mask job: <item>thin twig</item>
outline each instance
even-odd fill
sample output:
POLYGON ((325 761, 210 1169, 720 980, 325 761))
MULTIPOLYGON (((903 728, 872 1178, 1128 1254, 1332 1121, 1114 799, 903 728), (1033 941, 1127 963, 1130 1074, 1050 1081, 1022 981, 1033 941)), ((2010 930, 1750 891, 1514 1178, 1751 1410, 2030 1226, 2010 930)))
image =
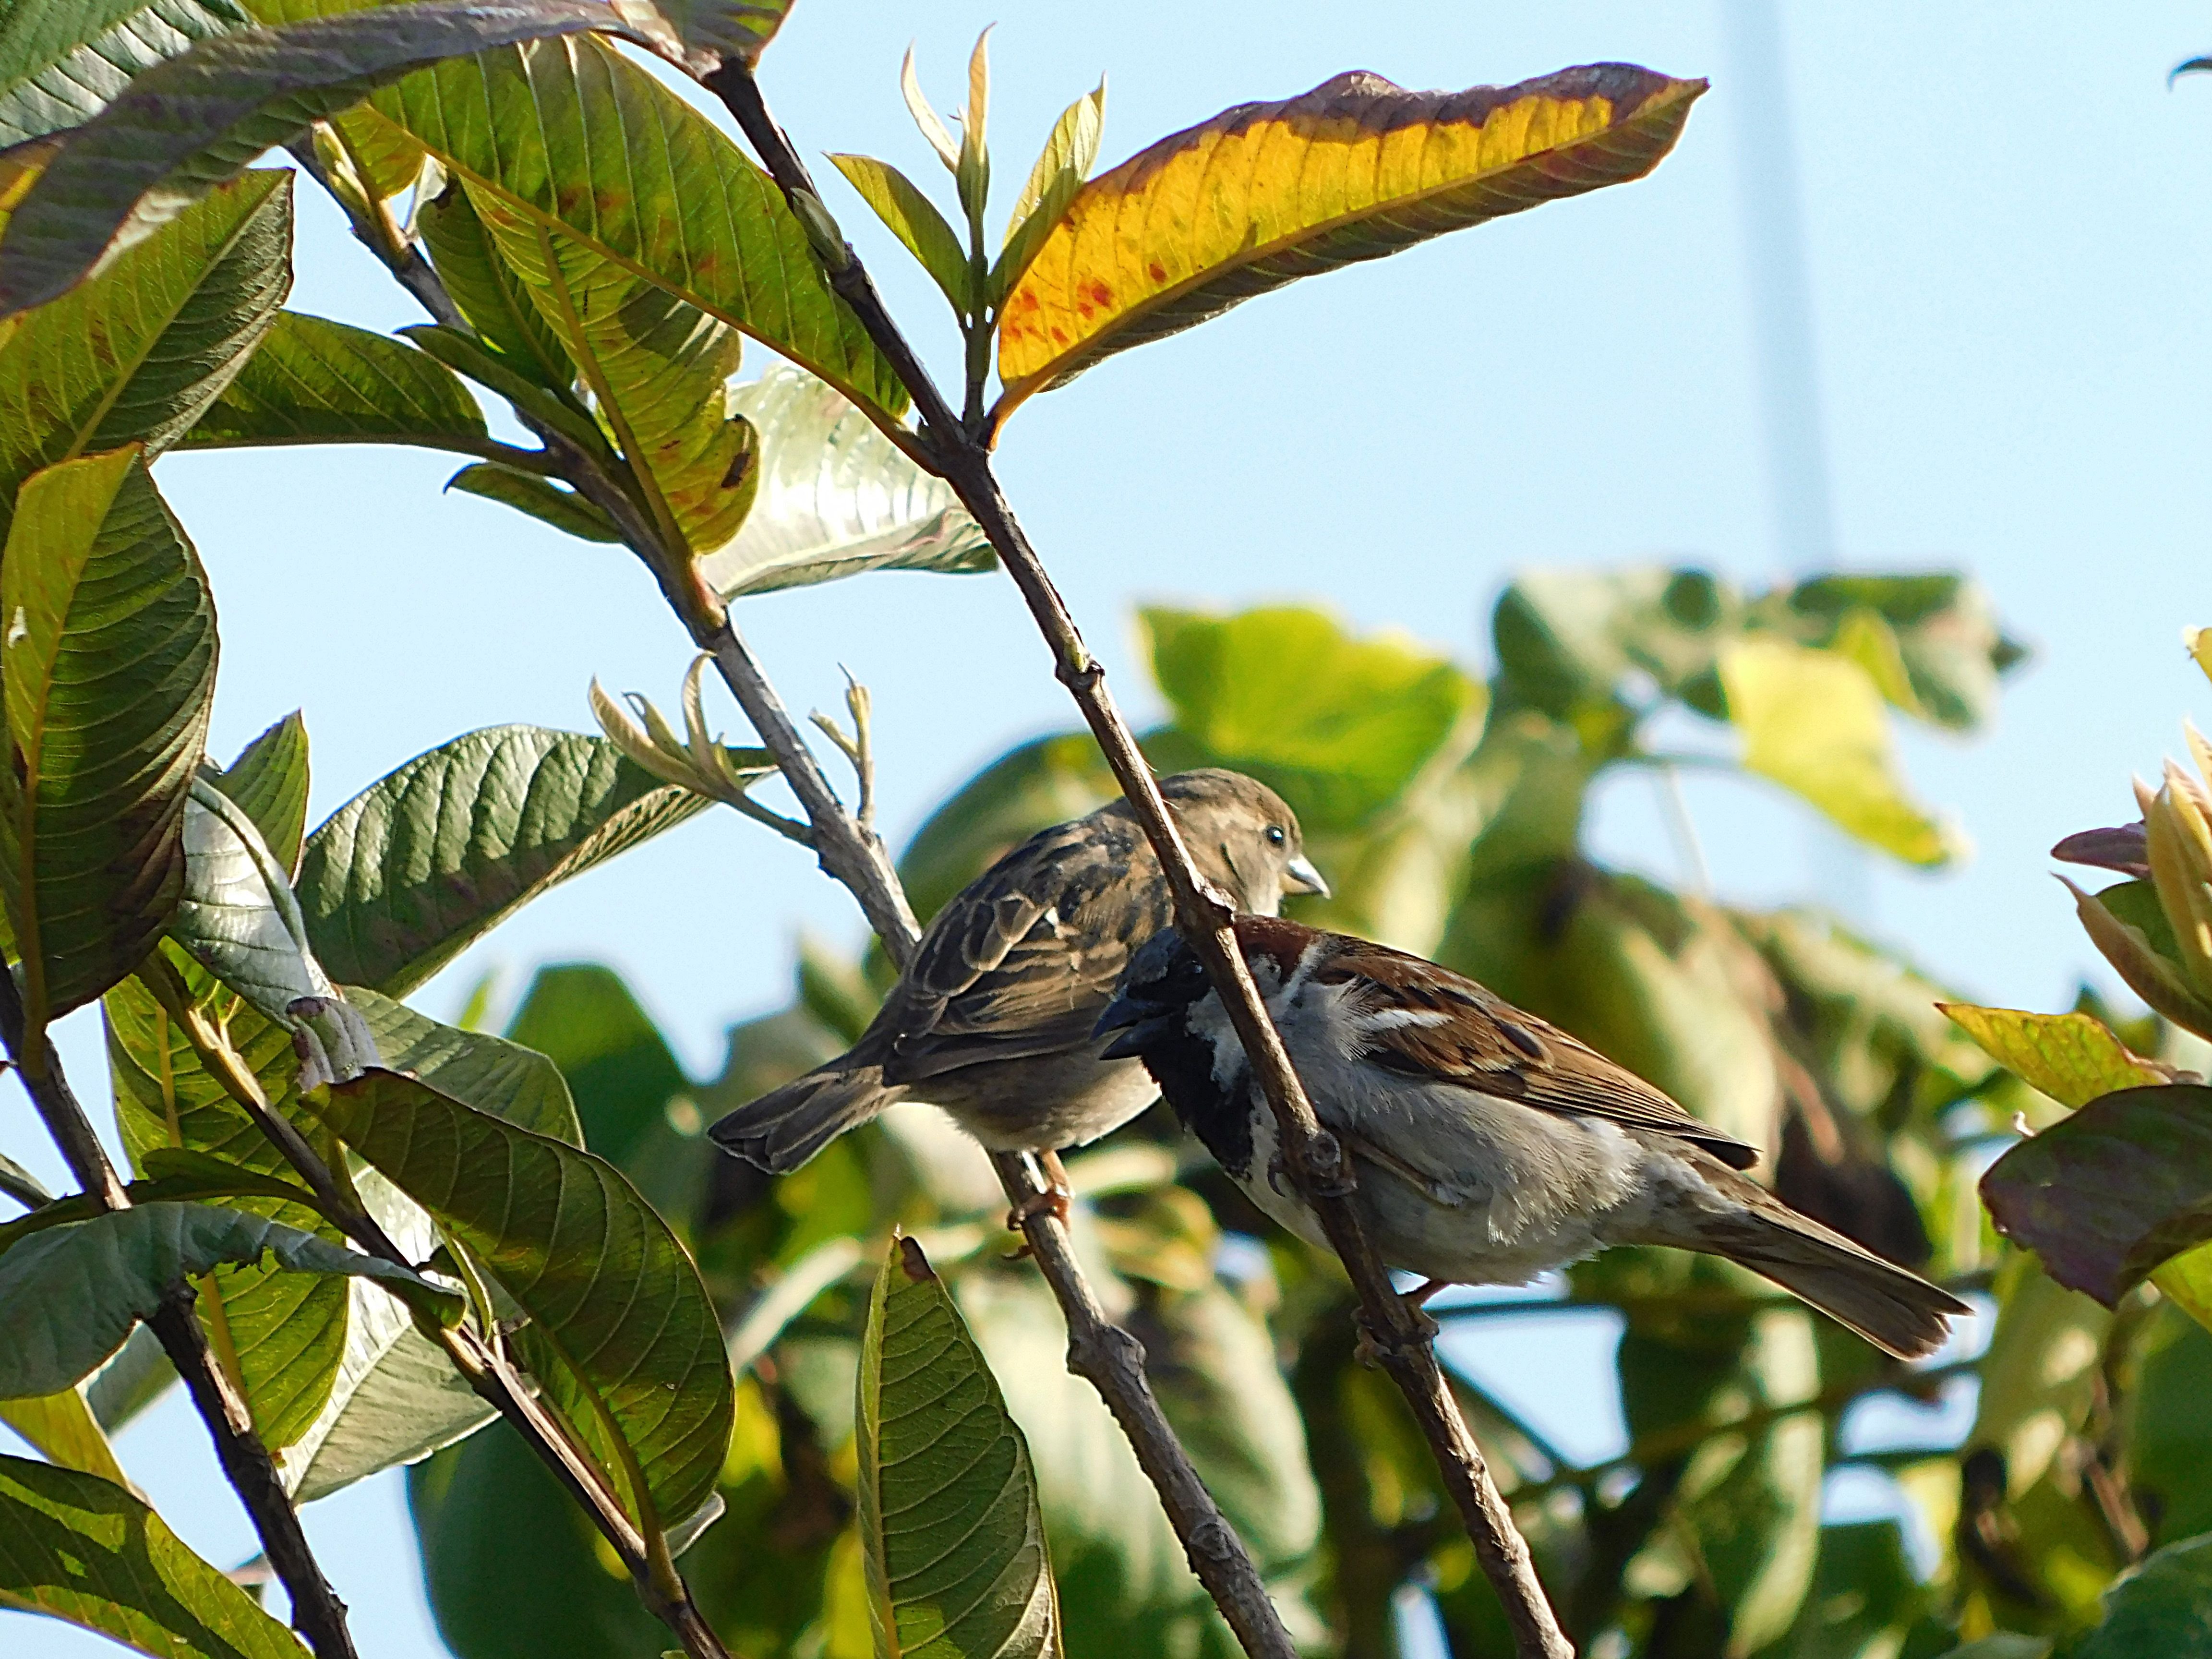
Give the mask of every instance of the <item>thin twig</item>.
MULTIPOLYGON (((1539 1583, 1529 1553, 1452 1397, 1432 1346, 1433 1325, 1397 1294, 1352 1209, 1351 1164, 1337 1138, 1322 1127, 1261 1003, 1231 929, 1231 908, 1203 878, 1173 824, 1150 770, 1073 621, 994 477, 988 449, 963 427, 890 317, 863 264, 847 246, 832 249, 824 270, 910 394, 922 425, 920 447, 982 529, 1022 594, 1055 658, 1057 675, 1075 699, 1160 861, 1174 899, 1177 927, 1204 961, 1276 1118, 1291 1178, 1317 1214, 1360 1297, 1362 1322, 1377 1359, 1406 1395, 1466 1524, 1479 1561, 1502 1601, 1523 1659, 1570 1659, 1573 1652, 1539 1583)), ((720 98, 796 212, 802 196, 819 218, 818 193, 794 146, 769 113, 750 69, 732 59, 703 81, 720 98)))
MULTIPOLYGON (((904 965, 921 935, 887 848, 872 828, 846 809, 723 605, 698 586, 689 561, 661 550, 651 524, 580 448, 517 411, 551 452, 567 482, 610 514, 724 680, 797 796, 811 827, 808 841, 823 871, 851 891, 894 963, 904 965)), ((1121 1425, 1185 1547, 1193 1569, 1253 1659, 1295 1659, 1296 1650, 1271 1602, 1257 1566, 1197 1474, 1144 1376, 1142 1345, 1109 1321, 1077 1263, 1065 1226, 1048 1208, 1036 1208, 1024 1225, 1025 1238, 1069 1325, 1069 1369, 1092 1382, 1121 1425)), ((410 246, 403 258, 386 257, 386 265, 434 318, 450 327, 468 328, 434 271, 410 246)), ((1018 1207, 1048 1191, 1042 1179, 1019 1155, 1000 1154, 993 1160, 1007 1197, 1018 1207)), ((630 1555, 592 1503, 589 1485, 569 1472, 563 1480, 629 1561, 630 1555)), ((373 235, 362 236, 373 251, 385 253, 373 235)))
MULTIPOLYGON (((320 1659, 354 1659, 356 1651, 347 1626, 346 1609, 317 1563, 269 1453, 254 1430, 249 1406, 216 1362, 195 1312, 196 1291, 182 1279, 148 1322, 185 1383, 214 1442, 221 1468, 251 1518, 265 1554, 289 1598, 293 1623, 320 1659)), ((131 1207, 128 1194, 43 1033, 38 1037, 40 1064, 22 1068, 26 1017, 13 974, 0 963, 0 1032, 38 1110, 81 1187, 111 1212, 131 1207)))

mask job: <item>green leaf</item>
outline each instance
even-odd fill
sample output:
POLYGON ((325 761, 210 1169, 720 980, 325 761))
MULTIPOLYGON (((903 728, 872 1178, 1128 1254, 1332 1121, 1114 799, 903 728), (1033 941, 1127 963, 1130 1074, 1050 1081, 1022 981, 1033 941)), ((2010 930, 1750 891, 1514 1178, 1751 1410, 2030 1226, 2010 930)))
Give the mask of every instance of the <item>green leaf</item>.
POLYGON ((1743 765, 1796 793, 1856 839, 1916 866, 1932 866, 1951 861, 1960 852, 1959 840, 1912 801, 1898 772, 1881 694, 1863 666, 1844 657, 1769 639, 1746 641, 1723 651, 1719 665, 1730 718, 1744 736, 1743 765))
MULTIPOLYGON (((203 1066, 197 1054, 149 991, 134 976, 108 993, 103 1002, 118 1127, 133 1166, 151 1175, 167 1148, 201 1152, 266 1177, 295 1179, 289 1164, 256 1122, 203 1066)), ((201 1310, 214 1338, 236 1355, 259 1434, 272 1448, 287 1446, 323 1410, 347 1340, 348 1285, 332 1279, 254 1264, 220 1268, 201 1296, 201 1310)), ((299 1067, 289 1031, 222 986, 172 942, 160 950, 204 1013, 223 1030, 272 1110, 293 1121, 327 1161, 337 1157, 336 1144, 320 1123, 300 1107, 297 1094, 299 1067)), ((337 1244, 341 1235, 317 1212, 297 1204, 256 1198, 235 1200, 235 1206, 312 1231, 337 1244)))
POLYGON ((193 42, 247 26, 249 20, 231 0, 58 0, 26 3, 19 2, 0 15, 0 149, 82 124, 123 91, 133 76, 185 50, 193 42))
MULTIPOLYGON (((605 1547, 588 1519, 509 1425, 497 1423, 410 1470, 407 1496, 419 1547, 423 1584, 443 1642, 460 1659, 582 1659, 658 1654, 665 1650, 669 1632, 647 1612, 627 1579, 608 1571, 599 1553, 605 1547)), ((732 1621, 714 1617, 714 1626, 733 1644, 740 1638, 732 1621)))
POLYGON ((634 1455, 650 1498, 630 1489, 632 1506, 673 1521, 690 1515, 710 1493, 731 1436, 732 1382, 714 1311, 696 1271, 668 1228, 611 1164, 552 1139, 531 1133, 391 1073, 373 1071, 309 1102, 354 1151, 438 1219, 529 1316, 535 1336, 557 1353, 562 1365, 538 1377, 617 1484, 629 1487, 623 1465, 634 1455))
POLYGON ((685 1074, 663 1036, 625 982, 611 969, 595 964, 567 964, 540 969, 515 1010, 507 1035, 510 1043, 543 1056, 563 1080, 562 1097, 575 1096, 568 1132, 560 1136, 624 1167, 663 1118, 670 1101, 689 1087, 685 1074))
POLYGON ((302 1659, 307 1650, 244 1590, 184 1546, 155 1512, 119 1487, 97 1477, 16 1457, 0 1456, 0 1605, 58 1618, 161 1659, 302 1659))
POLYGON ((14 511, 17 488, 32 472, 56 463, 142 441, 150 458, 177 441, 238 373, 271 325, 289 287, 292 205, 289 172, 250 173, 194 206, 160 233, 129 250, 95 281, 18 320, 0 354, 0 521, 14 511))
MULTIPOLYGON (((345 1342, 323 1411, 288 1449, 283 1474, 297 1502, 311 1502, 380 1470, 420 1458, 479 1429, 495 1415, 395 1300, 366 1282, 353 1283, 345 1342)), ((558 1070, 547 1058, 489 1035, 446 1026, 365 988, 349 987, 344 994, 370 1029, 386 1063, 463 1103, 572 1145, 580 1145, 574 1109, 558 1070)), ((417 1261, 432 1255, 441 1242, 428 1214, 372 1170, 356 1177, 363 1201, 399 1248, 417 1261)))
POLYGON ((1705 82, 1677 81, 1628 64, 1579 68, 1508 88, 1413 94, 1362 70, 1340 75, 1293 100, 1238 106, 1151 146, 1083 187, 1005 301, 998 370, 1006 387, 994 421, 1030 394, 1060 384, 1110 354, 1179 331, 1304 275, 1395 252, 1437 234, 1647 173, 1670 149, 1705 82))
POLYGON ((655 285, 575 238, 508 208, 488 190, 472 199, 479 218, 592 394, 596 412, 615 439, 658 529, 670 545, 699 553, 713 550, 738 532, 758 483, 753 434, 744 421, 731 419, 726 386, 740 364, 741 332, 655 285))
POLYGON ((1966 1449, 1991 1448, 2004 1456, 2008 1493, 2015 1500, 2027 1493, 2049 1472, 2069 1435, 2081 1430, 2094 1405, 2112 1315, 2093 1300, 2055 1281, 2026 1253, 2010 1253, 1991 1288, 1998 1306, 1996 1325, 1984 1365, 1974 1422, 1966 1441, 1966 1449))
POLYGON ((2177 1309, 2156 1309, 2146 1319, 2135 1352, 2136 1370, 2126 1432, 2126 1477, 2141 1512, 2150 1523, 2150 1543, 2162 1545, 2212 1530, 2212 1416, 2203 1408, 2212 1383, 2212 1332, 2177 1309))
POLYGON ((859 1513, 878 1653, 945 1659, 968 1654, 1040 1656, 1060 1652, 1059 1611, 1028 1445, 948 1293, 913 1239, 895 1237, 872 1297, 860 1372, 858 1405, 859 1513))
POLYGON ((996 558, 986 538, 945 481, 921 470, 836 389, 799 368, 779 364, 755 381, 731 390, 730 410, 750 421, 758 435, 760 483, 750 514, 733 539, 698 560, 699 574, 725 599, 825 581, 880 568, 967 574, 995 568, 996 558))
POLYGON ((967 251, 940 211, 904 173, 892 165, 866 155, 833 153, 830 160, 933 279, 954 309, 964 318, 981 310, 967 251))
POLYGON ((310 778, 308 739, 301 712, 295 710, 248 744, 228 769, 207 763, 202 775, 246 811, 279 864, 288 874, 296 872, 304 836, 310 778))
POLYGON ((2063 875, 2060 878, 2075 899, 2078 917, 2093 942, 2132 991, 2158 1012, 2199 1036, 2212 1034, 2212 1006, 2198 993, 2180 958, 2180 950, 2159 902, 2154 884, 2147 880, 2123 882, 2092 896, 2063 875))
POLYGON ((1310 830, 1347 829, 1361 823, 1398 798, 1456 736, 1469 740, 1484 702, 1482 690, 1449 662, 1400 637, 1353 638, 1328 617, 1310 609, 1284 607, 1252 610, 1226 618, 1152 607, 1139 613, 1153 673, 1181 730, 1218 763, 1252 773, 1279 789, 1310 830))
POLYGON ((125 1487, 129 1484, 105 1432, 91 1413, 81 1386, 38 1398, 0 1401, 0 1418, 54 1464, 92 1474, 125 1487))
POLYGON ((441 1024, 368 988, 346 987, 346 998, 358 1008, 374 1035, 387 1068, 410 1075, 471 1108, 501 1117, 526 1130, 580 1147, 587 1145, 568 1085, 554 1057, 515 1041, 441 1024))
MULTIPOLYGON (((414 137, 483 201, 490 191, 511 211, 557 231, 811 369, 890 428, 908 405, 903 388, 854 316, 831 289, 805 232, 775 185, 701 113, 607 43, 581 36, 445 62, 374 94, 355 117, 363 126, 414 137)), ((263 20, 289 20, 353 9, 353 0, 248 0, 263 20)))
POLYGON ((1103 133, 1105 86, 1103 79, 1098 88, 1072 103, 1058 119, 1011 211, 1003 252, 989 275, 988 288, 991 305, 996 309, 1029 267, 1048 236, 1064 216, 1095 163, 1103 133))
POLYGON ((339 809, 308 838, 297 890, 316 955, 334 978, 404 996, 529 898, 701 812, 710 802, 688 791, 667 786, 629 762, 604 738, 509 725, 467 734, 409 762, 339 809))
POLYGON ((1040 830, 1087 813, 1120 793, 1093 738, 1085 732, 1041 738, 1018 746, 983 769, 933 811, 915 836, 899 862, 899 873, 915 910, 925 923, 966 884, 998 859, 1040 830))
POLYGON ((463 0, 422 0, 380 16, 366 13, 316 18, 279 29, 253 28, 210 38, 143 72, 90 120, 62 136, 59 150, 16 208, 0 244, 0 317, 44 305, 92 275, 108 259, 240 171, 261 151, 288 143, 313 121, 349 108, 371 89, 440 59, 591 28, 626 32, 608 8, 576 0, 509 0, 495 6, 463 0))
POLYGON ((1559 719, 1573 720, 1583 711, 1620 700, 1632 671, 1649 675, 1661 690, 1717 719, 1725 714, 1713 669, 1719 648, 1741 636, 1746 623, 1745 605, 1735 590, 1703 570, 1636 567, 1620 570, 1544 569, 1521 573, 1508 586, 1494 607, 1492 627, 1504 695, 1559 719))
MULTIPOLYGON (((1813 578, 1791 590, 1787 600, 1792 611, 1839 630, 1856 615, 1873 614, 1887 625, 1909 684, 1911 712, 1950 728, 1972 731, 1994 717, 2000 675, 2025 659, 2027 650, 2002 634, 1986 596, 1977 586, 1953 572, 1902 575, 1834 574, 1813 578)), ((1809 643, 1831 644, 1829 638, 1815 636, 1809 643)))
POLYGON ((187 448, 334 443, 408 444, 481 455, 489 447, 481 410, 453 372, 421 350, 382 335, 303 313, 283 310, 245 367, 183 440, 187 448))
POLYGON ((396 331, 430 356, 509 401, 514 406, 574 441, 588 454, 612 462, 613 453, 593 416, 566 392, 546 388, 517 368, 514 359, 493 350, 472 337, 435 325, 414 325, 396 331))
POLYGON ((2119 1090, 2171 1081, 2169 1072, 2135 1054, 2103 1022, 2080 1012, 2057 1016, 1954 1003, 1940 1003, 1942 1012, 1973 1038, 1981 1048, 2035 1088, 2069 1108, 2078 1108, 2101 1096, 2119 1090))
POLYGON ((524 380, 556 394, 579 415, 587 414, 573 398, 578 373, 550 326, 522 288, 520 278, 501 257, 471 203, 466 185, 455 179, 417 210, 417 223, 438 274, 465 319, 502 364, 524 380))
POLYGON ((618 544, 623 539, 622 531, 594 505, 571 489, 543 477, 496 464, 486 463, 466 466, 450 478, 445 487, 497 501, 580 539, 600 544, 618 544))
POLYGON ((2130 1089, 2102 1097, 2003 1154, 1982 1178, 1979 1190, 2000 1231, 2039 1256, 2054 1279, 2111 1305, 2167 1259, 2212 1239, 2212 1087, 2173 1085, 2130 1089))
POLYGON ((261 1217, 198 1204, 156 1202, 37 1232, 0 1254, 0 1317, 12 1334, 9 1346, 0 1352, 0 1399, 51 1394, 79 1382, 121 1346, 135 1322, 150 1317, 180 1276, 206 1273, 220 1263, 254 1263, 266 1253, 289 1271, 322 1274, 358 1274, 380 1280, 425 1311, 443 1318, 458 1318, 461 1302, 454 1292, 412 1272, 261 1217))
POLYGON ((31 1029, 96 998, 131 970, 167 925, 183 888, 185 859, 179 828, 185 797, 204 751, 217 647, 211 598, 197 556, 154 486, 140 452, 134 447, 47 469, 24 486, 0 566, 0 616, 7 619, 0 655, 9 767, 0 782, 0 866, 7 871, 6 910, 22 961, 23 995, 31 1029))
POLYGON ((2212 1537, 2199 1537, 2166 1546, 2105 1594, 2105 1620, 2095 1629, 2064 1644, 2057 1653, 2063 1659, 2212 1659, 2212 1537))
POLYGON ((215 976, 267 1018, 289 1028, 298 1022, 293 1006, 301 1000, 332 1001, 338 994, 307 945, 305 923, 285 872, 245 811, 210 783, 197 780, 183 817, 186 882, 169 934, 215 976))

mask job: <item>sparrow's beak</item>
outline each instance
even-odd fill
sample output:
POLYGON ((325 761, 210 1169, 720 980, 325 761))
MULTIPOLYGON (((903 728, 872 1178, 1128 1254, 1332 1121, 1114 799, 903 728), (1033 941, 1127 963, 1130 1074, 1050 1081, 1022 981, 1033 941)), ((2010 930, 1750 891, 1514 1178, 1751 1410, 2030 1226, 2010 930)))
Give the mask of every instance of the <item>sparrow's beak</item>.
POLYGON ((1164 1032, 1169 1017, 1156 1005, 1127 994, 1114 1000, 1103 1012, 1094 1027, 1093 1036, 1115 1031, 1121 1033, 1098 1054, 1101 1060, 1139 1057, 1153 1039, 1164 1032))
POLYGON ((1285 868, 1291 890, 1327 897, 1331 894, 1331 888, 1309 858, 1302 854, 1287 862, 1285 868))

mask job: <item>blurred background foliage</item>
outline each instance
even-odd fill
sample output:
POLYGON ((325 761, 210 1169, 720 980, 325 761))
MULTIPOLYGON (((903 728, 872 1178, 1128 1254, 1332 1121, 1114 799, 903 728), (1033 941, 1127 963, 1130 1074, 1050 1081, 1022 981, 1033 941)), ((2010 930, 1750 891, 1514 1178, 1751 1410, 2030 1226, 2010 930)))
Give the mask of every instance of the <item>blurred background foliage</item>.
MULTIPOLYGON (((1678 886, 1602 867, 1583 850, 1585 805, 1601 777, 1634 768, 1669 799, 1681 768, 1724 768, 1794 792, 1844 836, 1915 863, 1948 859, 1958 834, 1911 795, 1891 755, 1895 719, 1972 732, 2020 655, 1978 590, 1952 575, 1835 576, 1747 594, 1700 570, 1651 568, 1523 577, 1495 605, 1487 675, 1401 635, 1352 636, 1316 611, 1146 611, 1139 620, 1169 721, 1146 737, 1161 769, 1218 763, 1261 775, 1293 803, 1336 895, 1297 914, 1439 957, 1632 1065, 1729 1132, 1773 1150, 1765 1173, 1792 1203, 1968 1295, 1984 1314, 1929 1363, 1899 1366, 1726 1263, 1657 1250, 1618 1250, 1523 1291, 1457 1293, 1436 1304, 1468 1409, 1578 1642, 1595 1656, 1784 1655, 1882 1659, 1954 1651, 2028 1656, 2097 1625, 2116 1573, 2212 1524, 2212 1459, 2200 1404, 2212 1382, 2212 1334, 2148 1293, 2111 1314, 1996 1238, 1975 1186, 2021 1118, 2040 1127, 2062 1109, 1992 1060, 1938 1011, 1944 989, 1814 906, 1741 910, 1711 898, 1692 826, 1676 807, 1678 886), (1480 1380, 1485 1330, 1531 1311, 1607 1322, 1627 1449, 1580 1464, 1480 1380), (1879 1518, 1822 1522, 1825 1496, 1879 1518)), ((872 1271, 893 1224, 918 1235, 950 1285, 1031 1445, 1074 1656, 1233 1654, 1104 1407, 1064 1369, 1064 1330, 1049 1296, 1001 1230, 1002 1199, 981 1154, 928 1107, 901 1107, 780 1182, 715 1154, 700 1132, 715 1115, 836 1052, 865 1026, 890 969, 803 944, 788 1007, 732 1027, 720 1076, 691 1079, 618 975, 590 963, 545 968, 524 992, 505 1034, 559 1062, 592 1147, 619 1164, 688 1238, 720 1303, 740 1373, 738 1429, 721 1484, 728 1510, 684 1559, 708 1616, 745 1651, 860 1656, 871 1644, 853 1515, 854 1373, 872 1271)), ((1169 1415, 1314 1651, 1505 1655, 1510 1638, 1395 1393, 1353 1358, 1349 1288, 1334 1264, 1269 1229, 1159 1108, 1070 1163, 1079 1244, 1109 1306, 1139 1334, 1169 1415)), ((658 1652, 659 1637, 586 1526, 502 1426, 419 1464, 410 1489, 440 1628, 462 1659, 658 1652)), ((1114 793, 1088 737, 1066 732, 1022 744, 962 785, 912 839, 901 870, 924 917, 1018 840, 1114 793)), ((2136 1051, 2187 1064, 2195 1040, 2149 1017, 2118 1028, 2136 1051)), ((2163 1556, 2134 1586, 2196 1595, 2191 1570, 2163 1556)))

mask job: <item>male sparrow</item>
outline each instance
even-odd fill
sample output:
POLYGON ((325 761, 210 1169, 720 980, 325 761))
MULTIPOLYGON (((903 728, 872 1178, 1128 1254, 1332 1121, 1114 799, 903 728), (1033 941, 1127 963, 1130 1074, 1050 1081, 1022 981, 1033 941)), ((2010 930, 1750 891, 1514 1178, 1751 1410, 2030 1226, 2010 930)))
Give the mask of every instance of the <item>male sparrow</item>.
MULTIPOLYGON (((725 1149, 774 1174, 796 1169, 841 1133, 909 1097, 940 1106, 989 1150, 1048 1152, 1096 1139, 1141 1112, 1158 1093, 1136 1060, 1102 1060, 1094 1027, 1133 951, 1168 924, 1172 902, 1157 860, 1126 800, 1117 799, 1085 817, 1042 831, 1009 853, 963 890, 933 919, 910 963, 863 1035, 848 1053, 720 1119, 708 1133, 725 1149)), ((1304 855, 1297 819, 1272 789, 1239 773, 1208 769, 1164 777, 1158 785, 1202 873, 1242 908, 1272 915, 1285 892, 1328 893, 1326 883, 1304 855)))
MULTIPOLYGON (((1721 1255, 1769 1278, 1895 1357, 1917 1358, 1938 1348, 1962 1302, 1795 1211, 1743 1174, 1758 1153, 1692 1116, 1666 1095, 1577 1040, 1447 969, 1386 946, 1278 919, 1241 915, 1234 927, 1248 964, 1322 1124, 1338 1137, 1353 1161, 1356 1212, 1385 1263, 1428 1278, 1420 1297, 1447 1283, 1514 1284, 1617 1244, 1661 1244, 1721 1255)), ((1117 1034, 1105 1054, 1140 1056, 1176 1114, 1263 1212, 1310 1243, 1326 1243, 1317 1215, 1299 1198, 1279 1160, 1277 1125, 1198 955, 1170 929, 1139 950, 1097 1030, 1117 1034)))

